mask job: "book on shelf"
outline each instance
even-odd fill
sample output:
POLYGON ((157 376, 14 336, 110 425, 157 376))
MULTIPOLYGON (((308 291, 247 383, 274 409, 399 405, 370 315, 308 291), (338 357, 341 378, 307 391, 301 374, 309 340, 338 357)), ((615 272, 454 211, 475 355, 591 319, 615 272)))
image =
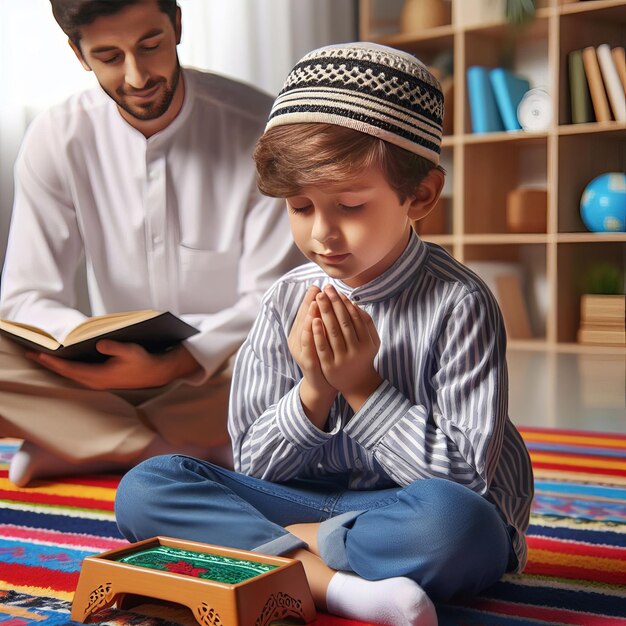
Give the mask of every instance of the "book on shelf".
POLYGON ((578 331, 578 342, 583 344, 600 345, 607 345, 622 346, 626 345, 626 331, 624 328, 593 326, 582 325, 578 331))
POLYGON ((593 112, 590 94, 582 58, 582 50, 573 50, 568 55, 568 71, 570 95, 571 115, 571 120, 573 124, 593 122, 595 118, 593 112))
POLYGON ((615 66, 616 66, 623 90, 626 92, 626 52, 624 46, 616 46, 611 49, 611 52, 615 66))
POLYGON ((505 274, 495 277, 496 285, 497 297, 502 314, 507 334, 509 338, 518 340, 525 339, 532 339, 533 335, 520 280, 516 274, 505 274))
POLYGON ((591 344, 599 344, 622 345, 626 344, 626 295, 606 295, 582 294, 581 299, 580 316, 581 322, 578 334, 578 343, 591 344))
POLYGON ((528 300, 525 294, 524 285, 524 268, 518 263, 498 261, 469 261, 466 266, 480 277, 496 298, 501 311, 508 338, 515 340, 523 340, 532 339, 534 335, 532 330, 531 313, 528 300))
POLYGON ((588 83, 596 121, 601 122, 611 121, 612 117, 610 111, 609 104, 600 68, 596 50, 594 46, 583 47, 582 53, 583 63, 588 83))
POLYGON ((598 46, 596 52, 602 76, 614 119, 618 121, 626 122, 626 96, 618 72, 616 65, 614 63, 610 46, 606 43, 598 46))
POLYGON ((473 133, 482 133, 503 131, 504 127, 491 85, 489 75, 491 68, 480 66, 469 66, 466 73, 467 79, 467 87, 471 121, 473 133))
POLYGON ((169 312, 161 312, 149 310, 116 313, 92 317, 85 320, 68 333, 63 340, 59 341, 43 329, 30 325, 8 320, 0 320, 0 334, 30 350, 50 354, 64 359, 88 362, 103 362, 107 357, 99 352, 96 347, 97 342, 103 339, 110 339, 115 341, 137 343, 150 352, 162 352, 200 331, 169 312))
POLYGON ((624 327, 626 324, 626 296, 622 295, 607 295, 583 294, 581 297, 581 322, 584 324, 616 324, 624 327))
POLYGON ((489 79, 494 96, 503 124, 505 130, 509 131, 522 130, 517 117, 517 108, 525 93, 529 90, 530 86, 529 81, 521 76, 517 75, 502 67, 491 69, 489 75, 489 79))

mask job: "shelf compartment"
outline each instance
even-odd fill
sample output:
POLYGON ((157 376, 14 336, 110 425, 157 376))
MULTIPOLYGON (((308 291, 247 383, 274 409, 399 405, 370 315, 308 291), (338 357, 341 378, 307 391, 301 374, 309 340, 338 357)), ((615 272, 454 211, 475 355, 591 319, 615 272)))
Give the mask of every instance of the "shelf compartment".
POLYGON ((580 216, 580 200, 583 192, 588 183, 600 174, 624 171, 626 160, 626 143, 624 139, 624 130, 606 132, 565 135, 558 138, 558 185, 557 194, 558 216, 558 233, 579 233, 599 235, 604 233, 589 233, 580 216))
POLYGON ((546 136, 536 136, 525 140, 505 142, 482 142, 465 145, 464 168, 464 194, 463 201, 464 213, 463 218, 465 234, 469 235, 508 234, 507 225, 507 196, 510 191, 522 186, 547 189, 547 170, 548 144, 546 136))
MULTIPOLYGON (((599 237, 596 242, 588 243, 560 243, 557 247, 557 270, 559 279, 556 285, 557 295, 557 341, 566 344, 575 344, 580 321, 580 296, 588 290, 585 284, 586 278, 593 267, 602 264, 609 264, 623 271, 626 266, 626 245, 619 241, 603 241, 599 237)), ((581 349, 588 347, 581 345, 581 349)))
POLYGON ((464 54, 464 64, 462 80, 465 88, 465 113, 463 121, 463 132, 470 134, 472 130, 466 75, 467 68, 474 66, 482 66, 490 68, 504 67, 528 80, 531 88, 544 86, 551 84, 545 60, 548 56, 548 42, 549 18, 539 17, 526 26, 516 29, 507 24, 500 24, 473 28, 460 35, 464 54))
MULTIPOLYGON (((574 3, 584 9, 583 5, 590 5, 588 10, 582 10, 569 12, 560 16, 559 69, 558 73, 559 79, 558 91, 560 95, 558 111, 559 124, 571 124, 571 110, 569 84, 568 54, 575 50, 580 50, 589 46, 597 46, 604 43, 608 44, 612 47, 624 45, 626 28, 626 10, 624 5, 611 2, 607 3, 597 0, 593 2, 574 3)), ((576 5, 567 5, 572 7, 576 5)))

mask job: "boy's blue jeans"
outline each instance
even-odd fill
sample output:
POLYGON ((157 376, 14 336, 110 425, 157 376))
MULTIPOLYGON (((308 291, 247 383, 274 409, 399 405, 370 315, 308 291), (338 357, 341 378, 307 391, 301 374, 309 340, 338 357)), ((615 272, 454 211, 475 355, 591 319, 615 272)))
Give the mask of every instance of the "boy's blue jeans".
POLYGON ((494 583, 516 563, 507 526, 492 504, 465 487, 443 479, 419 480, 407 486, 373 491, 348 490, 338 477, 331 481, 298 479, 283 483, 274 483, 237 473, 201 460, 179 455, 153 457, 140 464, 123 477, 118 489, 115 506, 119 528, 128 540, 136 541, 159 535, 279 555, 306 545, 283 527, 295 523, 319 522, 318 543, 322 559, 334 570, 352 571, 363 578, 373 580, 401 576, 412 578, 434 599, 447 599, 458 594, 474 594, 494 583))

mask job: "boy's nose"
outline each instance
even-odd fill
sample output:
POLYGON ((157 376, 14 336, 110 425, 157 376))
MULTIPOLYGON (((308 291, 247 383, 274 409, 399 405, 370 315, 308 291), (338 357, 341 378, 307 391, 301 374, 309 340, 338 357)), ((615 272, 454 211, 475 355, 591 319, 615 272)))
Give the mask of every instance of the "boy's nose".
POLYGON ((333 222, 322 215, 316 215, 313 225, 311 234, 312 238, 319 242, 323 243, 331 239, 336 238, 337 234, 337 230, 333 222))

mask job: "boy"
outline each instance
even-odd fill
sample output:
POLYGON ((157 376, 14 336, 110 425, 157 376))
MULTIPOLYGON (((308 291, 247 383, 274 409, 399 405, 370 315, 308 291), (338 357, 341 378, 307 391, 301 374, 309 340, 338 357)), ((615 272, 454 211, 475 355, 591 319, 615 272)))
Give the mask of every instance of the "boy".
POLYGON ((317 607, 345 617, 388 624, 434 624, 437 620, 431 600, 478 592, 497 581, 504 572, 523 569, 526 557, 525 536, 533 490, 531 465, 523 442, 508 418, 504 328, 496 301, 479 278, 437 246, 422 242, 411 229, 411 221, 425 216, 435 205, 445 180, 439 162, 443 100, 438 83, 418 60, 403 52, 365 42, 320 48, 303 58, 288 77, 255 152, 259 189, 270 196, 286 197, 294 241, 312 263, 289 272, 265 296, 263 309, 237 358, 230 404, 229 428, 233 442, 236 473, 185 457, 159 457, 142 464, 121 481, 116 508, 121 530, 131 540, 163 534, 296 557, 303 561, 317 607))

